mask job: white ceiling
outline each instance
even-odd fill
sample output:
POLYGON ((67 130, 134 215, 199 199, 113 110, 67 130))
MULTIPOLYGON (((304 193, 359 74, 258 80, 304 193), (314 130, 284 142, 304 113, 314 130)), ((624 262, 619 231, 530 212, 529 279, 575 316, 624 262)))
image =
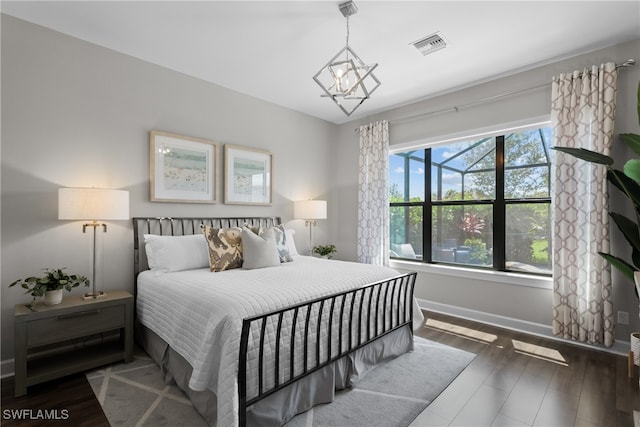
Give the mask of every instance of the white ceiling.
POLYGON ((350 47, 367 63, 379 63, 375 73, 383 85, 349 118, 329 99, 320 97, 321 89, 312 79, 313 75, 345 45, 346 21, 338 9, 339 1, 301 1, 139 1, 67 1, 1 1, 2 12, 147 61, 295 110, 336 123, 341 123, 478 82, 634 39, 640 39, 640 2, 636 1, 530 1, 356 1, 359 12, 350 18, 350 47), (448 43, 448 47, 427 56, 420 55, 410 43, 439 31, 448 43))

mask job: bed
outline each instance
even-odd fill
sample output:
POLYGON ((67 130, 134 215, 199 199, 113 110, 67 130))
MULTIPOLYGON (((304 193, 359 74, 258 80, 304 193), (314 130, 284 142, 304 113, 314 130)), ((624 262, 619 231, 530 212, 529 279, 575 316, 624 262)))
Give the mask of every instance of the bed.
POLYGON ((161 368, 167 381, 174 381, 189 397, 198 411, 210 425, 227 426, 247 425, 278 426, 316 404, 332 402, 335 390, 349 387, 376 365, 413 349, 413 330, 423 320, 413 297, 415 273, 401 274, 391 268, 301 256, 291 244, 291 260, 272 267, 249 269, 239 268, 213 273, 192 255, 180 260, 182 254, 169 255, 167 264, 189 264, 186 269, 170 267, 159 270, 156 259, 150 270, 145 249, 145 236, 173 241, 195 240, 201 233, 201 225, 218 228, 241 228, 245 226, 266 229, 281 226, 280 217, 252 217, 248 218, 133 218, 136 319, 136 340, 161 368))

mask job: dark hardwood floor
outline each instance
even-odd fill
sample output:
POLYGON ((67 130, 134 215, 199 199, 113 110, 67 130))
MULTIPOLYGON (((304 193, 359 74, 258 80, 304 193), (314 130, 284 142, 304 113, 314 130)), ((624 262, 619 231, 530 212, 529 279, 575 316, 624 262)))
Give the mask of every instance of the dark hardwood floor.
MULTIPOLYGON (((586 427, 633 426, 633 410, 640 411, 640 397, 637 366, 634 379, 627 379, 627 358, 563 343, 531 336, 444 315, 428 312, 424 326, 417 332, 419 336, 475 353, 477 357, 454 381, 414 422, 411 426, 575 426, 586 427)), ((108 422, 84 375, 80 374, 28 388, 29 394, 18 399, 13 397, 13 378, 2 380, 2 426, 77 426, 106 427, 108 422), (57 410, 58 419, 64 417, 63 409, 67 411, 68 419, 27 421, 14 419, 5 410, 30 409, 32 416, 38 416, 38 410, 57 410)))
POLYGON ((411 426, 560 426, 564 427, 575 426, 585 427, 634 426, 633 412, 640 410, 640 398, 637 366, 633 379, 628 379, 628 358, 556 341, 523 334, 487 325, 434 313, 425 313, 426 322, 416 335, 471 352, 477 355, 470 365, 453 382, 415 421, 411 426))
POLYGON ((64 378, 29 387, 27 395, 18 398, 14 398, 14 384, 13 377, 2 380, 1 396, 2 418, 0 424, 4 426, 15 426, 36 427, 41 426, 110 427, 107 419, 84 374, 75 374, 64 378))

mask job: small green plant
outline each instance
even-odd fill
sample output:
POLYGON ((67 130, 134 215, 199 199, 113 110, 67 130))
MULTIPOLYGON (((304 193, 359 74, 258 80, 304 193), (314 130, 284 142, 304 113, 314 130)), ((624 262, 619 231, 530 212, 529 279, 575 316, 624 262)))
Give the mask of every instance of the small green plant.
POLYGON ((35 298, 44 296, 45 292, 62 289, 69 291, 82 284, 89 287, 90 281, 86 276, 78 275, 69 275, 64 272, 66 267, 56 269, 44 269, 46 275, 39 277, 31 277, 17 280, 10 284, 9 287, 19 285, 26 290, 25 294, 30 294, 35 298))
POLYGON ((481 264, 486 263, 488 254, 485 243, 481 239, 476 238, 472 239, 467 239, 464 241, 464 245, 470 248, 469 256, 471 261, 474 263, 479 263, 481 264))
POLYGON ((330 259, 332 258, 333 254, 333 253, 337 252, 335 245, 318 245, 313 247, 312 252, 321 256, 325 256, 330 259))

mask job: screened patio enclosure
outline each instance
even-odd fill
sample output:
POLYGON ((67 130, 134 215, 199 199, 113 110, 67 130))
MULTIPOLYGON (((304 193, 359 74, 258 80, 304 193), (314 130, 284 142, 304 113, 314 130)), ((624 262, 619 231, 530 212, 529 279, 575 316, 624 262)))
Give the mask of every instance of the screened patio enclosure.
POLYGON ((459 264, 491 269, 525 271, 544 274, 550 273, 550 181, 551 153, 549 148, 550 130, 543 128, 398 153, 390 155, 391 256, 395 258, 416 259, 426 262, 459 264))

